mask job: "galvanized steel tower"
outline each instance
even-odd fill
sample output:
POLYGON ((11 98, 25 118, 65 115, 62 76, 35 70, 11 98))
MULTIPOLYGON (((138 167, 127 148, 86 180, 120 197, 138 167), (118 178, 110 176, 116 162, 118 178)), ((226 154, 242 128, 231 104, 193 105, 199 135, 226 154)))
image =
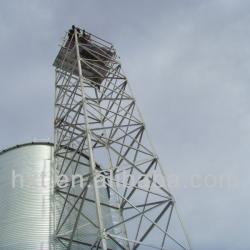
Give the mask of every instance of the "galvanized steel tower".
POLYGON ((55 147, 54 151, 55 165, 55 175, 59 178, 55 185, 55 195, 54 206, 56 221, 55 236, 57 249, 144 249, 190 249, 188 241, 175 213, 175 201, 165 182, 165 177, 156 154, 153 150, 146 134, 145 125, 137 108, 135 100, 131 93, 126 76, 122 73, 120 61, 112 44, 85 31, 73 26, 68 32, 57 56, 54 63, 56 70, 55 125, 55 147))

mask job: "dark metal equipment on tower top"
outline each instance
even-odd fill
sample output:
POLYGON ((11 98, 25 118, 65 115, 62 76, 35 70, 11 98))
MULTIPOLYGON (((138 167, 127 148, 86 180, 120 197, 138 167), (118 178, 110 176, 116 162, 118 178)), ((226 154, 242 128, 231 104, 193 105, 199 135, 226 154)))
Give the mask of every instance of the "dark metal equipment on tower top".
MULTIPOLYGON (((83 76, 91 81, 98 87, 100 87, 100 83, 104 80, 108 73, 109 69, 108 64, 111 58, 115 56, 115 52, 110 43, 102 41, 98 41, 97 38, 83 30, 77 29, 77 41, 78 39, 80 57, 82 58, 82 63, 81 68, 83 76)), ((74 27, 68 31, 68 37, 65 42, 64 46, 62 46, 54 63, 54 66, 62 69, 69 72, 72 70, 72 64, 77 63, 77 56, 74 50, 75 42, 74 27)), ((76 66, 72 73, 76 76, 78 75, 78 69, 76 66)))

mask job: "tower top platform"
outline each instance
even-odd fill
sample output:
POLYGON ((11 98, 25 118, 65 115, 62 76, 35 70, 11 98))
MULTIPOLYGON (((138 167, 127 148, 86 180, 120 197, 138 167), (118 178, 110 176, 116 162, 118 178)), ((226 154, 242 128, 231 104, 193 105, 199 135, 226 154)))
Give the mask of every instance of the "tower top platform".
POLYGON ((107 74, 108 72, 108 63, 109 63, 116 58, 116 53, 114 49, 112 44, 82 29, 72 26, 72 28, 68 30, 64 39, 63 44, 60 49, 53 64, 56 68, 77 76, 78 76, 78 69, 76 63, 76 50, 75 48, 76 42, 79 46, 81 60, 82 72, 83 76, 99 86, 107 74))

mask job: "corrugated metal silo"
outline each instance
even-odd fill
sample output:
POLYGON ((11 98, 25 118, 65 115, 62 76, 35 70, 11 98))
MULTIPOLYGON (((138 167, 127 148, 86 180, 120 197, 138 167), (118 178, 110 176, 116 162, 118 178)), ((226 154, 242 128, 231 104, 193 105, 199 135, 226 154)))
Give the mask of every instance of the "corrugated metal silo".
POLYGON ((51 165, 53 153, 53 148, 51 144, 47 143, 30 143, 21 145, 5 150, 0 153, 0 238, 0 249, 9 250, 43 250, 50 249, 50 241, 53 234, 53 220, 51 210, 51 203, 52 187, 51 182, 52 170, 51 165))

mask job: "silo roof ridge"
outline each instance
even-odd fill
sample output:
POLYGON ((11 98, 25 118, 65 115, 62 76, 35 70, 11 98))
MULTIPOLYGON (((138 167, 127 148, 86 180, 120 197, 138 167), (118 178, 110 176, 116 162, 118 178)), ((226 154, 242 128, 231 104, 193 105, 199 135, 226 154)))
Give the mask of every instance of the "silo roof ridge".
POLYGON ((41 145, 54 146, 54 143, 50 142, 39 141, 35 142, 34 141, 25 143, 19 144, 17 144, 14 146, 6 148, 2 150, 0 150, 0 155, 9 151, 22 147, 33 145, 41 145))

